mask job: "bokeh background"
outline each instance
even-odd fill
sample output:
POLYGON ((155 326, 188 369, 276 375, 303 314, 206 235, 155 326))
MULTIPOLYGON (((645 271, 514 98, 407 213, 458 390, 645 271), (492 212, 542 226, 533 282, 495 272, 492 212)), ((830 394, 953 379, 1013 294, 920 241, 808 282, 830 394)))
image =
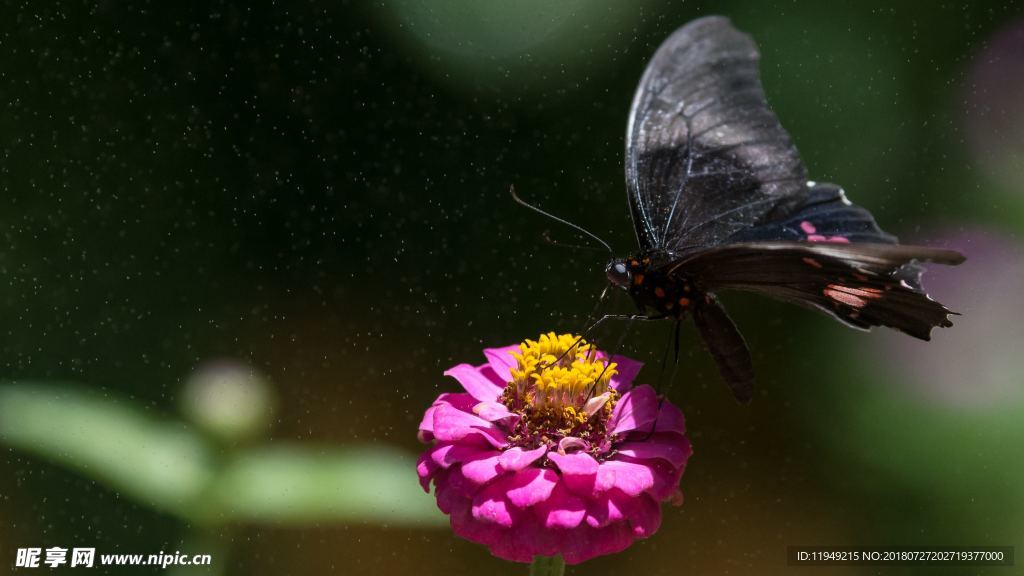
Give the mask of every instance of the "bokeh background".
MULTIPOLYGON (((1014 1, 945 3, 598 0, 483 2, 464 0, 335 2, 2 2, 0 43, 0 572, 12 571, 18 546, 95 546, 99 551, 149 554, 172 550, 215 554, 212 574, 524 574, 450 534, 414 483, 415 425, 432 398, 457 386, 440 372, 459 361, 481 361, 480 348, 579 326, 603 286, 604 254, 552 247, 543 235, 574 242, 572 234, 512 204, 506 190, 514 183, 522 196, 603 235, 623 254, 635 248, 622 177, 623 134, 632 92, 650 54, 674 28, 697 16, 724 13, 760 43, 766 92, 816 180, 837 182, 901 239, 960 248, 970 259, 957 269, 932 269, 924 278, 933 295, 964 314, 926 345, 894 333, 855 333, 818 314, 741 295, 724 297, 755 355, 760 391, 750 408, 734 404, 690 330, 671 398, 685 409, 696 450, 683 481, 686 505, 667 510, 661 532, 624 553, 569 570, 574 574, 751 574, 816 573, 785 566, 786 546, 799 544, 1024 545, 1024 354, 1024 251, 1024 6, 1014 1)), ((670 327, 655 325, 635 328, 626 346, 639 358, 657 361, 670 327)), ((846 574, 963 574, 964 568, 844 568, 846 574)))

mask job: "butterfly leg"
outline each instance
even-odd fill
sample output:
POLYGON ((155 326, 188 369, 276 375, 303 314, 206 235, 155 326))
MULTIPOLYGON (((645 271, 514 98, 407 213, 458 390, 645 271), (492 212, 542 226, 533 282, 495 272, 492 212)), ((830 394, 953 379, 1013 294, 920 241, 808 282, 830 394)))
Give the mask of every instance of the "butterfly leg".
POLYGON ((662 386, 670 350, 674 348, 674 353, 673 368, 669 380, 669 387, 673 381, 678 368, 679 360, 680 342, 681 322, 677 321, 672 329, 673 333, 667 341, 662 356, 656 388, 659 393, 663 393, 663 386, 662 386))
POLYGON ((591 311, 588 315, 584 326, 584 330, 590 324, 597 315, 598 311, 608 295, 612 286, 611 284, 607 284, 601 293, 595 305, 591 311))
MULTIPOLYGON (((587 396, 588 400, 596 390, 597 382, 601 380, 611 365, 611 358, 619 354, 623 346, 624 342, 630 331, 633 325, 633 320, 628 321, 624 330, 618 339, 614 348, 609 351, 611 353, 607 355, 608 360, 603 369, 589 389, 587 396)), ((588 353, 592 352, 596 348, 592 348, 588 353)))
MULTIPOLYGON (((662 359, 661 370, 656 388, 658 393, 658 406, 657 413, 660 413, 663 404, 666 398, 667 388, 671 386, 674 381, 679 365, 681 322, 678 320, 673 328, 673 335, 668 341, 662 359), (662 379, 669 350, 673 345, 675 349, 673 369, 672 370, 668 385, 663 391, 662 384, 662 379)), ((657 419, 654 420, 648 433, 641 441, 646 441, 655 433, 657 424, 657 419)))
POLYGON ((555 362, 561 361, 570 351, 574 349, 599 326, 608 320, 645 321, 657 321, 670 317, 666 314, 656 315, 652 316, 641 314, 607 314, 602 316, 592 323, 582 331, 580 335, 575 341, 555 362))
POLYGON ((678 321, 675 324, 673 340, 674 354, 674 362, 672 371, 667 386, 671 387, 675 379, 680 362, 680 337, 682 322, 678 321))
POLYGON ((671 336, 666 342, 663 352, 660 364, 659 373, 656 387, 659 392, 662 387, 662 383, 668 358, 672 340, 671 336))

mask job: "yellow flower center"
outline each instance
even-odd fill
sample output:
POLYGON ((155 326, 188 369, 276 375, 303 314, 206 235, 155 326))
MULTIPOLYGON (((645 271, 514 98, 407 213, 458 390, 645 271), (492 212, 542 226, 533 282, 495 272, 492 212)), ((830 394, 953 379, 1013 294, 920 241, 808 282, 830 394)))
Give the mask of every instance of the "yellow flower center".
POLYGON ((611 363, 589 343, 581 338, 568 334, 557 335, 552 332, 541 336, 538 340, 524 340, 518 353, 512 353, 518 365, 511 370, 512 378, 508 392, 509 399, 522 406, 559 413, 567 421, 585 422, 593 413, 592 398, 609 398, 610 380, 617 372, 615 363, 611 363))

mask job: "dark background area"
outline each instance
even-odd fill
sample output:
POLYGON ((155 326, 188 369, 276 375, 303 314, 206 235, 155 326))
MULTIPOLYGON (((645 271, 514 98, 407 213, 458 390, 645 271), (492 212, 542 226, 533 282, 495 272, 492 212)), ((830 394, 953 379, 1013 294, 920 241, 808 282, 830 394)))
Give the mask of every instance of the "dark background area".
MULTIPOLYGON (((964 315, 928 345, 904 342, 900 335, 855 333, 820 315, 743 295, 724 298, 754 352, 760 388, 752 407, 735 406, 689 329, 680 375, 669 396, 686 411, 696 453, 682 482, 687 504, 667 511, 662 532, 622 554, 593 561, 571 573, 718 574, 785 573, 785 547, 797 544, 934 544, 1023 545, 1024 468, 1016 454, 1024 438, 1019 328, 1024 269, 1017 233, 1024 224, 1021 159, 1024 143, 1024 12, 1016 2, 929 3, 691 2, 524 2, 503 6, 446 0, 436 3, 284 2, 255 6, 203 2, 3 3, 0 33, 0 354, 1 379, 71 381, 143 404, 154 415, 175 415, 179 389, 192 370, 214 358, 240 359, 266 374, 280 397, 273 438, 328 444, 369 444, 419 450, 414 428, 433 397, 457 385, 440 374, 453 363, 482 361, 480 350, 553 330, 576 331, 603 287, 604 254, 549 246, 542 235, 577 242, 571 232, 514 205, 506 193, 512 183, 524 198, 599 233, 623 255, 636 248, 625 200, 622 160, 626 115, 637 80, 654 49, 676 27, 701 14, 724 13, 759 42, 768 98, 800 149, 813 179, 837 182, 900 238, 961 248, 970 263, 925 276, 936 297, 964 315)), ((146 554, 179 547, 187 526, 37 457, 6 448, 0 455, 0 573, 21 545, 86 545, 146 554)), ((231 532, 230 574, 525 573, 442 530, 320 523, 305 527, 241 526, 231 532)), ((656 363, 670 327, 638 326, 627 345, 633 355, 656 363)))

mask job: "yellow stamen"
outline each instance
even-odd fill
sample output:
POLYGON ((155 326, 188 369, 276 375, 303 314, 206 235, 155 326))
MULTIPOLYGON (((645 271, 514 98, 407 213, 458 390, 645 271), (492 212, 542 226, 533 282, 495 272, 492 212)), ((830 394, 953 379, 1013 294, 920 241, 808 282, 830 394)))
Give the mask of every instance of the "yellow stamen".
POLYGON ((558 410, 567 421, 585 422, 588 417, 583 407, 589 399, 603 394, 609 390, 610 380, 617 372, 615 363, 608 364, 604 358, 600 358, 592 345, 581 338, 568 334, 557 335, 553 332, 543 335, 537 340, 527 340, 520 344, 520 351, 513 354, 517 364, 512 370, 511 391, 515 398, 534 409, 552 408, 558 410))

